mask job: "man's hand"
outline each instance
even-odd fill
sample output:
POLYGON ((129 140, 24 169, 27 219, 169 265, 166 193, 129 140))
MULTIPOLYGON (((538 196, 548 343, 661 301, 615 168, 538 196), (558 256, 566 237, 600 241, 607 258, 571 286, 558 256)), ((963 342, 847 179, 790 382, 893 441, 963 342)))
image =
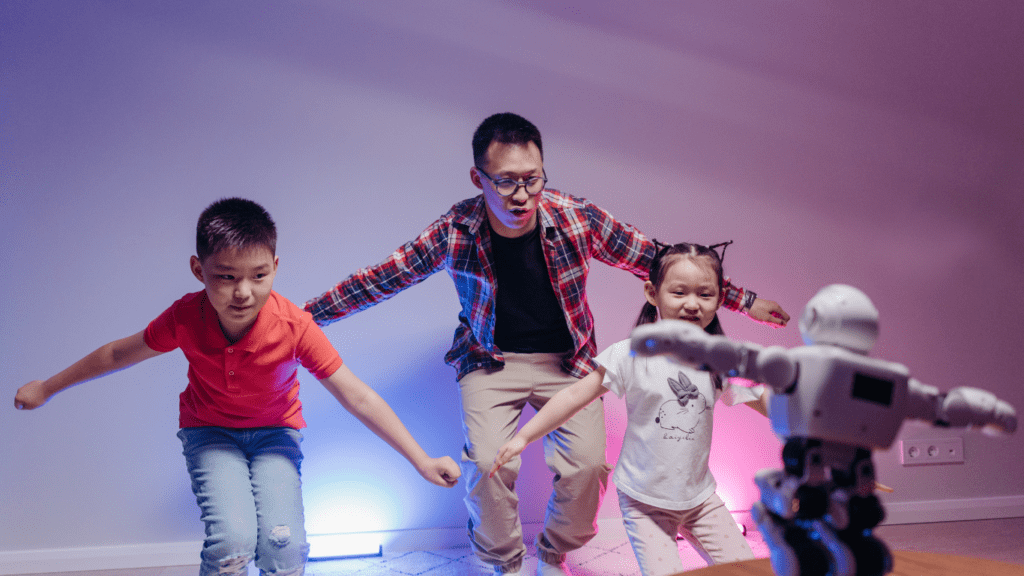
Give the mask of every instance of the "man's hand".
POLYGON ((450 456, 444 456, 439 458, 430 458, 423 468, 418 470, 423 478, 436 485, 443 487, 450 488, 456 485, 461 474, 460 468, 450 456))
POLYGON ((759 322, 776 327, 786 326, 791 317, 774 301, 768 300, 758 297, 746 314, 751 318, 759 322))
POLYGON ((36 380, 26 384, 19 389, 16 394, 14 403, 17 410, 31 410, 39 407, 46 403, 50 396, 44 389, 44 381, 36 380))

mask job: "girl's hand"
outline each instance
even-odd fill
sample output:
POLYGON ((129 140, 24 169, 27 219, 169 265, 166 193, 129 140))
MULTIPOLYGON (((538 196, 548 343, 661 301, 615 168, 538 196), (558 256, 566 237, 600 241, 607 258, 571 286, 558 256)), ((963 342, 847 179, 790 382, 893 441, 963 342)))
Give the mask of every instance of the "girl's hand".
POLYGON ((39 407, 46 403, 50 396, 45 390, 43 385, 44 381, 36 380, 24 385, 17 391, 14 403, 16 409, 21 410, 31 410, 39 407))
POLYGON ((424 479, 436 485, 447 488, 450 488, 456 485, 461 474, 460 468, 450 456, 444 456, 439 458, 430 458, 418 471, 424 479))
POLYGON ((507 463, 513 458, 520 455, 525 448, 526 442, 517 434, 514 438, 501 447, 497 453, 493 466, 489 473, 488 478, 493 477, 500 467, 507 463))
POLYGON ((791 317, 783 310, 779 304, 774 301, 756 298, 753 304, 747 313, 750 318, 765 324, 777 327, 786 326, 791 317))

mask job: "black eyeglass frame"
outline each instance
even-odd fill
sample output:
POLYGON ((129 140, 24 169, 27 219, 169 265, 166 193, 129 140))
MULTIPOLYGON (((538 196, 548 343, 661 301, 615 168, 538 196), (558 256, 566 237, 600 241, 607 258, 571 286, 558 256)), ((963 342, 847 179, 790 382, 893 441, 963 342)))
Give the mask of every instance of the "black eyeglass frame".
POLYGON ((515 195, 521 186, 529 196, 535 196, 541 193, 544 189, 548 180, 546 174, 546 170, 542 169, 542 177, 533 176, 527 179, 514 180, 510 178, 503 178, 495 179, 478 166, 475 166, 478 172, 490 181, 498 194, 503 197, 510 197, 515 195), (505 182, 514 183, 515 186, 510 193, 502 193, 499 182, 505 182), (538 180, 542 182, 541 187, 535 192, 530 192, 530 181, 536 183, 538 180))

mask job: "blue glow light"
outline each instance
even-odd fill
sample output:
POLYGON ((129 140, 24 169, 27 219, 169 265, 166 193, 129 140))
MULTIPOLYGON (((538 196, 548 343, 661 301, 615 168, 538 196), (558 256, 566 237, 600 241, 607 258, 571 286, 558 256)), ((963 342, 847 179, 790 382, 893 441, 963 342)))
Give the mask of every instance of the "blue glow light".
POLYGON ((382 556, 381 535, 374 533, 354 533, 350 534, 339 534, 311 535, 306 538, 310 547, 308 556, 308 560, 320 560, 375 556, 382 556))

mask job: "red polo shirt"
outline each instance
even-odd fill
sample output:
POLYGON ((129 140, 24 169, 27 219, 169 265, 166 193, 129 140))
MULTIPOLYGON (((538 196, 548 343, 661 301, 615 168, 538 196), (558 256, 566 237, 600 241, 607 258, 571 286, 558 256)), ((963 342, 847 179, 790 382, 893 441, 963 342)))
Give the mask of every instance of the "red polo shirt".
POLYGON ((327 378, 342 366, 342 360, 320 328, 315 325, 311 316, 275 292, 271 294, 248 333, 236 343, 230 343, 221 330, 217 316, 204 291, 189 294, 174 303, 148 326, 144 333, 145 344, 157 352, 167 352, 180 347, 189 361, 188 384, 180 396, 180 427, 216 426, 233 428, 282 427, 302 428, 306 425, 302 416, 297 368, 302 365, 317 379, 327 378))

